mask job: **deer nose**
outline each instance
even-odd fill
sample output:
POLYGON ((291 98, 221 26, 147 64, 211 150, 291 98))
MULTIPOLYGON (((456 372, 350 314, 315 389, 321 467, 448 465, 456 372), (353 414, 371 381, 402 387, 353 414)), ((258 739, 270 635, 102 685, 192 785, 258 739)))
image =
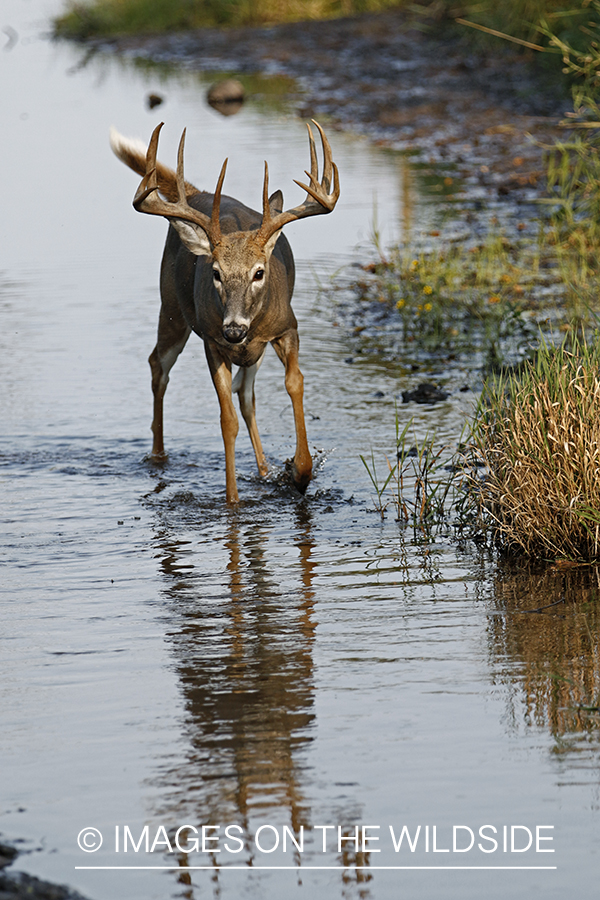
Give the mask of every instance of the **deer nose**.
POLYGON ((236 344, 242 342, 246 337, 248 333, 248 327, 244 325, 239 325, 231 322, 230 324, 223 326, 222 333, 225 339, 230 343, 236 344))

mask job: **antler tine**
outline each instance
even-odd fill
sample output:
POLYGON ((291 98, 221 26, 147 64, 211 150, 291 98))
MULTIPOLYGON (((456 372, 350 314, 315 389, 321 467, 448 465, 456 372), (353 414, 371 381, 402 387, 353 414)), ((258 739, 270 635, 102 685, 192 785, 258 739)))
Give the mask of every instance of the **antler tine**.
POLYGON ((219 210, 221 190, 225 173, 226 160, 222 168, 215 195, 212 219, 188 204, 184 174, 184 153, 186 130, 184 129, 179 143, 176 175, 177 201, 162 199, 158 192, 159 188, 157 172, 157 151, 160 132, 164 123, 160 123, 154 130, 146 154, 146 172, 135 194, 133 204, 137 211, 166 217, 168 219, 179 219, 196 224, 203 229, 213 246, 221 240, 221 233, 219 221, 219 210))
POLYGON ((228 161, 227 157, 222 166, 213 199, 212 213, 210 223, 211 232, 210 237, 211 242, 215 245, 220 242, 221 238, 220 217, 220 206, 222 186, 224 181, 228 161))
POLYGON ((269 180, 268 162, 265 159, 264 167, 263 196, 262 200, 263 214, 263 224, 269 221, 271 217, 270 208, 268 200, 269 180))
POLYGON ((321 137, 323 150, 323 173, 320 183, 318 179, 318 165, 314 137, 309 124, 307 124, 311 167, 311 172, 305 171, 311 184, 307 185, 294 179, 295 183, 299 185, 307 194, 305 201, 299 206, 272 216, 268 207, 266 196, 268 189, 266 179, 263 188, 263 218, 257 233, 257 241, 264 246, 270 238, 286 224, 292 221, 314 215, 325 214, 333 210, 339 198, 340 190, 338 169, 332 158, 331 148, 322 128, 316 121, 312 120, 319 131, 321 137), (333 192, 330 188, 333 175, 333 192))
POLYGON ((323 152, 323 183, 328 193, 330 189, 332 170, 332 151, 328 140, 322 128, 318 122, 313 119, 312 121, 319 131, 321 139, 323 152))
POLYGON ((316 181, 318 177, 318 163, 314 138, 310 124, 306 122, 309 138, 309 145, 311 165, 311 172, 310 177, 316 181))
POLYGON ((154 191, 158 190, 158 184, 156 172, 156 162, 159 134, 165 122, 160 122, 153 131, 146 153, 146 172, 134 196, 133 205, 138 211, 143 211, 141 207, 146 198, 154 191))
POLYGON ((178 148, 177 167, 177 180, 178 202, 186 202, 186 197, 184 173, 184 152, 186 133, 186 128, 183 130, 178 148))

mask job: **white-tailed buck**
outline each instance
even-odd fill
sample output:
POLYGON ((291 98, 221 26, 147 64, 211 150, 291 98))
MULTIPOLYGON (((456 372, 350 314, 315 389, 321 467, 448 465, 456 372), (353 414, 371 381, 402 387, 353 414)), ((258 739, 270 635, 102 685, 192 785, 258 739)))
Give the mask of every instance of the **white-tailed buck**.
POLYGON ((238 392, 241 411, 249 432, 261 476, 268 472, 255 417, 254 380, 269 342, 285 367, 285 385, 292 402, 296 432, 296 446, 291 475, 298 490, 303 493, 311 479, 312 461, 307 442, 303 408, 303 377, 299 369, 297 321, 290 306, 295 277, 292 251, 281 229, 294 220, 333 211, 339 196, 338 174, 324 130, 315 121, 323 146, 323 174, 319 183, 314 137, 308 124, 311 167, 308 185, 295 182, 308 194, 302 204, 284 212, 281 190, 268 197, 268 167, 265 161, 262 215, 233 198, 221 194, 227 162, 223 164, 214 195, 200 190, 184 180, 183 165, 185 130, 180 141, 176 172, 157 162, 157 146, 162 123, 154 130, 148 149, 111 131, 111 145, 117 157, 143 177, 132 202, 137 211, 166 217, 170 222, 160 274, 161 306, 156 347, 149 358, 154 398, 153 457, 165 457, 163 437, 163 400, 171 369, 193 331, 203 339, 208 364, 219 401, 226 467, 226 501, 238 502, 235 468, 235 441, 239 427, 231 392, 238 392), (232 364, 240 367, 232 381, 232 364))

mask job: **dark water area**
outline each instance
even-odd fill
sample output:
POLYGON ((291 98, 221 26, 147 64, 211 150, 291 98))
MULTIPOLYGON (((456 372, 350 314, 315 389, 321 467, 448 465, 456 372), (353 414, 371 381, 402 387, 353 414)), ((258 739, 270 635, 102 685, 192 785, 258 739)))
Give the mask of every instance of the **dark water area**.
MULTIPOLYGON (((399 359, 354 354, 335 307, 318 286, 356 259, 370 232, 374 203, 385 240, 402 234, 406 159, 339 132, 331 136, 342 179, 342 198, 334 215, 288 227, 299 270, 294 305, 299 320, 308 434, 317 473, 303 498, 286 481, 285 462, 294 450, 293 419, 279 360, 269 351, 257 379, 257 418, 271 471, 260 480, 248 437, 239 431, 237 464, 240 505, 227 508, 218 407, 199 340, 192 338, 173 371, 165 402, 168 462, 149 462, 151 402, 147 357, 154 344, 158 307, 158 271, 166 227, 130 208, 137 178, 113 158, 108 146, 108 127, 147 139, 158 118, 144 103, 150 90, 166 95, 161 158, 171 163, 182 128, 188 125, 186 175, 211 190, 225 155, 230 155, 227 192, 256 207, 267 157, 273 183, 291 200, 308 158, 304 126, 280 102, 252 101, 227 120, 205 105, 206 82, 191 74, 160 75, 101 56, 81 68, 81 49, 52 44, 39 35, 56 4, 9 0, 0 21, 19 32, 16 45, 1 54, 4 187, 0 284, 1 464, 3 559, 0 673, 0 833, 22 850, 13 868, 75 889, 93 900, 193 897, 440 898, 596 896, 599 871, 599 587, 596 572, 554 566, 530 572, 501 564, 491 553, 442 536, 428 543, 374 510, 372 490, 359 455, 393 452, 395 399, 420 379, 399 359)), ((417 436, 435 428, 440 440, 453 446, 474 400, 458 371, 447 400, 434 406, 398 406, 403 424, 413 415, 417 436)), ((421 222, 435 221, 436 207, 422 199, 421 222)))

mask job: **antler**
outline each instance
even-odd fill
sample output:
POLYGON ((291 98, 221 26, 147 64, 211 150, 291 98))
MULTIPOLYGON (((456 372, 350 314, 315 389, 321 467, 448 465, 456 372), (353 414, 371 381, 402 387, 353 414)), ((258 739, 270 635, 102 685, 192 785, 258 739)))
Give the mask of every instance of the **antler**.
POLYGON ((220 219, 219 219, 221 192, 227 165, 227 159, 224 161, 214 195, 211 218, 191 207, 187 201, 183 168, 183 161, 186 129, 182 134, 179 146, 176 178, 178 199, 175 203, 164 200, 159 196, 156 163, 159 135, 164 123, 160 123, 154 130, 146 153, 146 172, 134 196, 133 205, 137 211, 172 218, 176 218, 195 223, 203 229, 213 247, 220 242, 221 238, 220 219))
POLYGON ((273 216, 270 210, 268 199, 268 166, 265 161, 265 173, 263 187, 263 218, 256 236, 257 242, 264 246, 271 236, 289 222, 309 216, 329 213, 334 209, 340 193, 338 169, 332 158, 330 145, 321 126, 313 119, 312 121, 320 133, 323 151, 323 174, 320 184, 318 180, 318 165, 314 137, 310 126, 307 122, 311 165, 311 172, 305 171, 310 181, 310 186, 293 179, 307 193, 307 197, 301 205, 273 216), (331 191, 332 174, 333 176, 333 191, 331 191))

